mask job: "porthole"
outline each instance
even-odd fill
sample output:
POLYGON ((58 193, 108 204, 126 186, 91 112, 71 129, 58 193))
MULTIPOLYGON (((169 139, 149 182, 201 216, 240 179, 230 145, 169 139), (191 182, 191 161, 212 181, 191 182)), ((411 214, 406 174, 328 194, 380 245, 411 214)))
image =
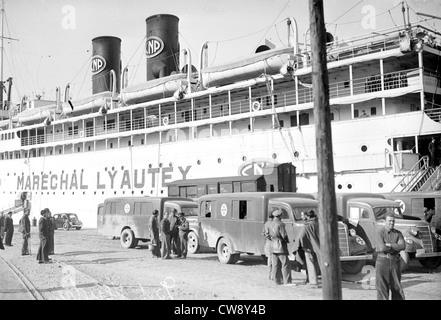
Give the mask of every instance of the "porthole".
POLYGON ((247 157, 245 156, 244 157, 243 155, 242 160, 244 163, 247 159, 247 157))
POLYGON ((162 168, 162 165, 164 164, 160 163, 159 164, 159 168, 162 168))
POLYGON ((352 187, 352 184, 348 184, 347 187, 348 189, 352 189, 353 185, 352 187))
POLYGON ((201 164, 201 160, 197 160, 197 164, 200 165, 201 164))
POLYGON ((296 151, 294 153, 294 157, 298 158, 300 154, 298 153, 300 152, 296 151))
POLYGON ((173 163, 171 161, 169 164, 169 167, 173 167, 173 163))
POLYGON ((221 158, 218 158, 217 161, 219 164, 223 161, 222 160, 221 158))
POLYGON ((364 152, 365 152, 369 149, 368 148, 366 145, 362 145, 361 147, 361 151, 364 152))
POLYGON ((378 187, 381 188, 385 187, 384 186, 382 182, 380 182, 379 184, 378 182, 378 187))
POLYGON ((273 159, 276 159, 277 158, 277 154, 275 153, 273 153, 272 156, 273 159))
POLYGON ((123 171, 124 170, 124 166, 121 166, 121 170, 123 171))
POLYGON ((152 168, 152 164, 149 164, 149 168, 151 169, 152 168))
POLYGON ((338 184, 337 188, 341 190, 342 189, 342 185, 340 184, 338 184))

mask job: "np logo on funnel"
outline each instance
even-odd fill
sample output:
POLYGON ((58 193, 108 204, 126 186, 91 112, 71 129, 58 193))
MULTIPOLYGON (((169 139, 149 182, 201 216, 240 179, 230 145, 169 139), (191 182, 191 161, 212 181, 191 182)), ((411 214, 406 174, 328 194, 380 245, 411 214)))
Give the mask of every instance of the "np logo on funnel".
POLYGON ((160 38, 155 36, 150 36, 146 41, 146 54, 147 58, 152 58, 156 56, 162 52, 164 48, 164 43, 160 38))
POLYGON ((262 158, 254 158, 244 163, 239 167, 238 172, 240 176, 266 175, 268 175, 272 174, 274 169, 275 169, 276 164, 272 159, 262 158))
POLYGON ((104 70, 106 66, 106 60, 102 57, 98 55, 92 57, 91 67, 93 76, 94 75, 97 74, 104 70))

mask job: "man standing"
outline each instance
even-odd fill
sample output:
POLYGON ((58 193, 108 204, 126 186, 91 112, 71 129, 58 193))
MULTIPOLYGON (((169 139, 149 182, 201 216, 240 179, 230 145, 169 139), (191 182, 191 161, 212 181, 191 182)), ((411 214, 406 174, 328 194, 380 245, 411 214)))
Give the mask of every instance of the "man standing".
POLYGON ((165 212, 160 224, 161 234, 161 255, 162 259, 171 259, 170 252, 170 228, 169 213, 165 212))
POLYGON ((270 231, 270 227, 273 220, 273 215, 274 214, 270 213, 268 219, 269 220, 265 222, 263 229, 263 235, 265 239, 265 246, 264 248, 265 254, 267 258, 268 274, 269 280, 274 280, 274 278, 272 275, 272 251, 271 247, 272 247, 271 243, 270 231))
POLYGON ((318 276, 320 253, 319 230, 319 226, 317 218, 314 210, 309 210, 304 214, 306 219, 303 227, 299 233, 295 242, 295 247, 300 248, 304 253, 306 265, 307 276, 306 283, 309 283, 310 288, 318 288, 318 276))
POLYGON ((39 233, 40 245, 38 250, 37 259, 40 263, 50 263, 50 260, 48 256, 48 251, 47 240, 49 236, 48 224, 46 218, 48 213, 44 210, 41 211, 41 216, 42 216, 39 221, 39 233))
POLYGON ((0 212, 0 241, 3 246, 4 229, 5 219, 3 212, 0 212))
POLYGON ((9 211, 5 219, 5 233, 6 231, 5 244, 7 246, 12 246, 12 241, 14 230, 14 228, 12 216, 12 212, 10 211, 9 211))
POLYGON ((30 254, 29 249, 29 243, 28 241, 31 236, 30 231, 31 233, 30 221, 29 217, 30 211, 29 209, 25 209, 22 217, 20 220, 20 224, 19 231, 21 232, 23 240, 21 253, 22 251, 22 256, 30 254))
POLYGON ((56 228, 56 224, 54 219, 51 214, 50 210, 47 208, 43 209, 46 211, 47 215, 48 234, 48 236, 49 234, 47 243, 48 249, 48 255, 53 255, 54 253, 54 232, 56 228))
POLYGON ((391 292, 392 300, 405 300, 403 289, 401 285, 401 278, 400 259, 399 252, 405 249, 404 237, 400 231, 394 229, 395 219, 394 214, 387 214, 385 218, 385 224, 377 233, 377 246, 376 250, 378 254, 377 256, 375 268, 376 268, 376 278, 377 300, 389 300, 389 292, 391 292))
POLYGON ((149 230, 151 242, 150 243, 152 247, 152 250, 151 248, 153 258, 159 258, 161 257, 160 248, 159 225, 158 218, 158 214, 159 214, 158 210, 154 210, 151 217, 149 221, 149 230))
POLYGON ((289 242, 286 230, 285 225, 280 219, 282 213, 280 209, 273 212, 273 220, 270 225, 269 236, 270 234, 272 245, 272 274, 274 281, 276 285, 282 284, 282 278, 283 280, 283 284, 291 284, 291 276, 288 261, 288 254, 287 243, 289 242))
POLYGON ((189 228, 189 223, 185 217, 185 215, 182 211, 180 214, 180 219, 178 228, 179 230, 179 241, 180 247, 181 259, 185 259, 187 255, 188 236, 189 228))
POLYGON ((171 213, 170 222, 170 233, 171 251, 179 258, 181 257, 181 253, 179 241, 179 226, 180 220, 177 214, 177 210, 173 208, 173 212, 171 213))
POLYGON ((428 150, 430 154, 429 165, 429 166, 434 167, 435 167, 436 163, 434 162, 436 161, 435 156, 436 151, 435 138, 432 138, 431 142, 429 143, 428 150))

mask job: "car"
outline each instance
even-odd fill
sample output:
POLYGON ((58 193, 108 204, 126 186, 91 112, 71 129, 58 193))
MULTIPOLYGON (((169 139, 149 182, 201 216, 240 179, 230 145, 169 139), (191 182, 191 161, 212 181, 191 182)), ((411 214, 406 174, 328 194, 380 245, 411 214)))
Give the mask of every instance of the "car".
POLYGON ((82 223, 78 218, 77 214, 73 213, 57 213, 59 214, 54 214, 53 217, 55 221, 56 227, 56 229, 61 228, 65 230, 69 230, 71 228, 76 228, 74 229, 79 230, 81 229, 83 224, 82 223))

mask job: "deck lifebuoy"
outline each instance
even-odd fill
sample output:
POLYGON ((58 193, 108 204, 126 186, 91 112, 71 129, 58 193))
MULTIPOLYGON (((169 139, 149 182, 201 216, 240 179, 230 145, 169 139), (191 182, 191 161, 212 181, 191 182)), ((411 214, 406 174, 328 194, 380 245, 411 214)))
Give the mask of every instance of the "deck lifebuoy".
POLYGON ((164 117, 163 120, 163 125, 168 125, 169 123, 169 117, 164 117))
POLYGON ((259 111, 261 106, 260 102, 258 101, 254 101, 252 104, 252 110, 255 111, 259 111))

